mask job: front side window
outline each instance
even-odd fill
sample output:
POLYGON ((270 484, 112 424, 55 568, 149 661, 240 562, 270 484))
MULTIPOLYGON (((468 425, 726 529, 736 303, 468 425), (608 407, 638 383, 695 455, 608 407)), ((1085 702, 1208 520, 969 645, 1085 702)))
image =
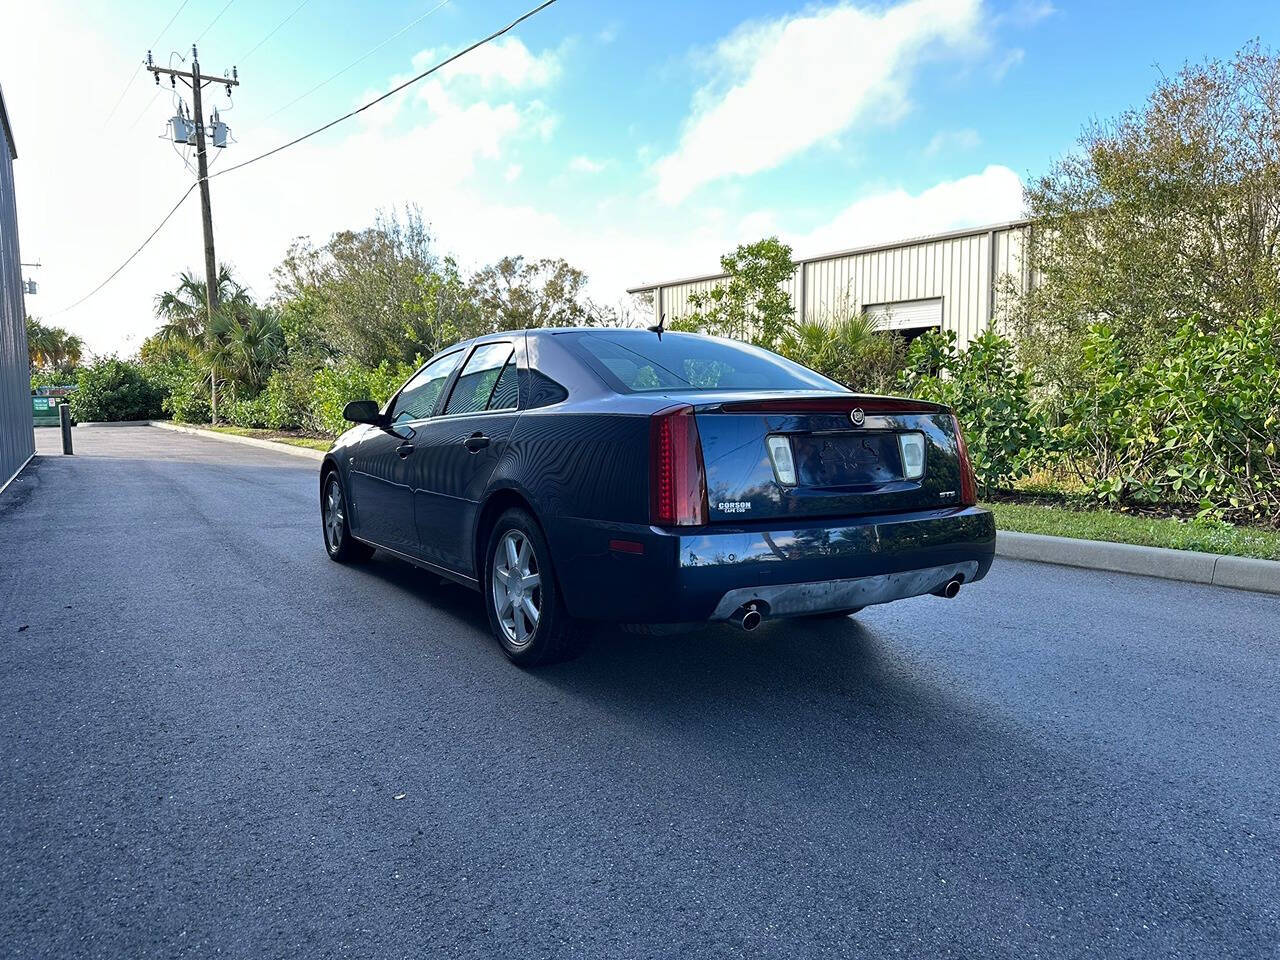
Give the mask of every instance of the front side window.
POLYGON ((445 415, 463 414, 490 409, 499 409, 517 406, 508 386, 515 383, 513 347, 509 342, 485 344, 476 348, 462 370, 445 407, 445 415))
POLYGON ((390 412, 391 422, 396 423, 427 418, 432 415, 445 385, 462 358, 462 351, 456 351, 432 361, 416 373, 403 388, 397 397, 390 412))

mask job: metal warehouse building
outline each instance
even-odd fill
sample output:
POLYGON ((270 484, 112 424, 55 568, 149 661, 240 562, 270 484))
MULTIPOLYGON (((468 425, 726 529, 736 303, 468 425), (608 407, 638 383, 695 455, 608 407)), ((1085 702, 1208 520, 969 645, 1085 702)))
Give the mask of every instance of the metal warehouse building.
MULTIPOLYGON (((797 319, 823 319, 840 310, 859 311, 877 316, 883 329, 895 329, 907 334, 933 328, 955 330, 961 347, 997 320, 1001 292, 1008 287, 1025 292, 1031 281, 1026 253, 1031 241, 1031 226, 1024 220, 845 250, 799 260, 787 286, 797 319)), ((691 293, 713 289, 727 274, 720 273, 631 287, 629 293, 652 293, 655 323, 664 313, 668 322, 694 312, 688 301, 691 293)))
POLYGON ((4 488, 34 454, 34 436, 30 395, 30 372, 25 323, 25 307, 21 276, 13 164, 17 156, 3 95, 0 88, 0 489, 4 488))

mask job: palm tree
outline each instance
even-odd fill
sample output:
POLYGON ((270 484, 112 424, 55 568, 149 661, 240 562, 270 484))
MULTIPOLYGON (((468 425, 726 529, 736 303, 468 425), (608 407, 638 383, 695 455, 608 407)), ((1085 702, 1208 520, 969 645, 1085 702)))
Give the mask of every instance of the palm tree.
POLYGON ((54 348, 54 335, 52 330, 28 315, 25 319, 30 365, 34 368, 42 368, 47 367, 54 348))
POLYGON ((163 350, 185 354, 208 371, 211 394, 211 415, 213 422, 217 423, 217 393, 220 371, 226 372, 232 361, 232 354, 225 340, 233 317, 244 311, 255 309, 247 291, 233 279, 228 268, 224 266, 219 269, 216 286, 219 305, 212 319, 209 314, 206 282, 197 279, 189 272, 181 272, 176 288, 157 295, 155 302, 156 315, 164 321, 154 337, 163 350))
POLYGON ((29 360, 32 367, 67 372, 80 364, 84 351, 84 343, 81 338, 60 327, 46 326, 29 316, 25 319, 29 353, 29 360))

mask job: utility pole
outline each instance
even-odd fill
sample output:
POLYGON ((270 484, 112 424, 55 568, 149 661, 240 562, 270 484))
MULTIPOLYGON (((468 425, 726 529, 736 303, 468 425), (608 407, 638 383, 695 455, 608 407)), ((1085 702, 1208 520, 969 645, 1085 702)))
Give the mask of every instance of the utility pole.
MULTIPOLYGON (((206 281, 206 296, 207 324, 212 324, 215 313, 219 306, 218 271, 215 253, 209 184, 206 142, 206 128, 202 102, 203 86, 213 83, 225 86, 229 96, 232 86, 238 86, 238 73, 233 66, 231 76, 207 76, 200 72, 197 47, 193 44, 190 72, 155 66, 149 50, 146 67, 153 73, 158 86, 161 74, 169 75, 172 87, 181 78, 192 90, 192 122, 186 125, 180 113, 169 122, 173 140, 190 143, 193 135, 197 162, 197 180, 200 192, 206 281)), ((217 422, 216 370, 210 370, 211 414, 213 422, 217 422)), ((214 146, 226 147, 225 126, 219 136, 214 125, 214 146)))

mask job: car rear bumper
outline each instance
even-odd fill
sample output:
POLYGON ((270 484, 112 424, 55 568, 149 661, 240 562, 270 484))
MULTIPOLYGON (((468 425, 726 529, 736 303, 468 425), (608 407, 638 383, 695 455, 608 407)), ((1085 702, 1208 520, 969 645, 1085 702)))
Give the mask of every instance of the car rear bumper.
POLYGON ((990 568, 995 548, 995 523, 990 511, 973 506, 837 520, 794 522, 783 528, 756 525, 712 526, 685 530, 562 519, 556 522, 552 543, 564 596, 571 612, 578 617, 641 623, 691 622, 724 619, 752 599, 768 604, 770 616, 790 616, 864 606, 933 592, 958 575, 966 584, 982 579, 990 568))

